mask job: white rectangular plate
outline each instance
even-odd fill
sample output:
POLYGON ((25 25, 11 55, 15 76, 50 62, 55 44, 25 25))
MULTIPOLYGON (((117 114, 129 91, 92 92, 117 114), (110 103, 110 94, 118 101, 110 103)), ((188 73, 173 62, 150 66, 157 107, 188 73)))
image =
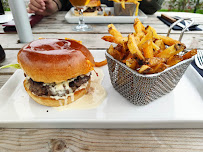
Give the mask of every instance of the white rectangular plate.
MULTIPOLYGON (((147 17, 140 9, 138 12, 138 16, 89 16, 84 16, 85 23, 134 23, 134 19, 137 18, 139 18, 141 22, 145 19, 147 19, 147 17)), ((69 23, 78 23, 79 21, 79 17, 74 15, 74 8, 71 8, 67 13, 65 16, 66 21, 69 23)), ((113 15, 114 9, 113 7, 108 7, 104 9, 106 10, 104 11, 108 12, 111 11, 112 15, 113 15)))
MULTIPOLYGON (((0 127, 19 128, 203 128, 203 84, 202 77, 196 72, 192 66, 189 67, 176 87, 173 91, 145 106, 136 106, 130 103, 117 92, 115 90, 112 86, 110 80, 107 65, 101 68, 105 76, 102 83, 107 92, 107 96, 101 105, 96 108, 87 110, 72 110, 58 111, 54 108, 40 105, 33 101, 28 95, 24 89, 23 84, 24 76, 22 70, 17 70, 0 90, 0 127)), ((100 61, 104 59, 104 50, 100 50, 94 51, 93 49, 92 53, 96 61, 100 61)))

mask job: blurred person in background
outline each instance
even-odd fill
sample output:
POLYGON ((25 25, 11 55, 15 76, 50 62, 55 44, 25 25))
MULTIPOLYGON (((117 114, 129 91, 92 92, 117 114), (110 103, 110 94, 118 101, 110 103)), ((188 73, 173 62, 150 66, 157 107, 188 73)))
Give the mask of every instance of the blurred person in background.
MULTIPOLYGON (((30 2, 27 9, 28 13, 34 13, 39 15, 48 16, 53 14, 58 11, 69 11, 72 6, 69 0, 30 0, 30 2)), ((161 6, 164 1, 165 0, 143 0, 139 2, 141 3, 140 4, 139 9, 140 9, 146 14, 153 14, 157 11, 161 9, 161 6)), ((113 1, 103 0, 101 0, 102 5, 103 4, 105 4, 109 7, 112 7, 113 5, 113 1)))
MULTIPOLYGON (((27 9, 28 13, 32 13, 40 15, 47 16, 51 15, 57 12, 58 11, 66 11, 70 10, 70 9, 72 6, 70 2, 68 1, 70 0, 30 0, 29 5, 28 3, 28 7, 27 9)), ((113 6, 113 2, 111 1, 105 0, 101 0, 101 3, 104 4, 105 4, 110 7, 113 6)))

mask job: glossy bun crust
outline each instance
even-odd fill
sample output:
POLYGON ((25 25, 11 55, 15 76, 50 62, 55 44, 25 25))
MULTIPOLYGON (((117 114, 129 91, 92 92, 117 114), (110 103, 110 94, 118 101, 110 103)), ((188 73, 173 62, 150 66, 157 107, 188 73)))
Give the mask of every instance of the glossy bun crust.
POLYGON ((45 106, 56 107, 62 106, 66 104, 69 104, 75 101, 87 93, 90 86, 90 79, 87 86, 87 87, 80 90, 74 92, 74 101, 72 101, 70 95, 67 99, 67 101, 66 101, 63 99, 56 100, 56 99, 51 98, 47 96, 38 96, 32 93, 29 89, 29 84, 26 78, 24 81, 24 87, 27 92, 32 99, 36 102, 40 104, 45 106))
POLYGON ((21 67, 24 71, 26 75, 30 77, 37 82, 52 83, 54 82, 59 83, 78 76, 82 74, 86 74, 91 71, 90 64, 86 61, 89 60, 94 66, 94 59, 92 55, 86 47, 79 43, 73 40, 57 39, 40 39, 31 42, 23 47, 19 52, 17 56, 17 60, 21 67))
POLYGON ((89 7, 96 7, 101 5, 101 1, 99 0, 90 0, 90 2, 86 5, 89 7))

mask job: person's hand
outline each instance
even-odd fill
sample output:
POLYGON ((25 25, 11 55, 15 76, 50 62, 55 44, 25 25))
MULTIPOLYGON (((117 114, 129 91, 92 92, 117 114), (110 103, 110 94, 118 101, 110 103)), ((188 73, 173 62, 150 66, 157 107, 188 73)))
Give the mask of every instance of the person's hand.
POLYGON ((50 0, 30 0, 30 2, 28 6, 27 11, 28 13, 32 13, 40 15, 47 16, 52 14, 58 11, 58 7, 56 3, 57 2, 59 6, 61 5, 59 0, 54 0, 56 1, 50 0))

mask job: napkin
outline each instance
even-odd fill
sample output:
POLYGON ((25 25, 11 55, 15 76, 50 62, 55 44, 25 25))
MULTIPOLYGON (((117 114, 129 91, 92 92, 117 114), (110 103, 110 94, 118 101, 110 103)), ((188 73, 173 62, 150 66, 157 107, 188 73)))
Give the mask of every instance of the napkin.
MULTIPOLYGON (((7 32, 16 31, 15 23, 13 19, 12 21, 10 21, 2 25, 4 28, 3 27, 4 32, 7 32)), ((41 21, 43 17, 42 15, 31 15, 29 18, 30 23, 31 27, 34 27, 37 23, 41 21)))
POLYGON ((203 70, 197 67, 196 63, 195 65, 195 61, 194 59, 191 63, 191 64, 202 77, 203 77, 203 70))
MULTIPOLYGON (((194 24, 193 26, 189 27, 189 30, 192 31, 202 31, 202 29, 198 27, 197 28, 198 24, 194 24)), ((174 24, 170 22, 160 16, 157 16, 158 20, 159 19, 168 26, 170 27, 171 24, 174 24)), ((174 30, 182 30, 183 28, 177 25, 172 28, 174 30)), ((180 22, 184 25, 185 25, 185 22, 184 21, 180 22)))
POLYGON ((13 18, 12 14, 3 14, 5 15, 0 15, 0 24, 1 24, 11 21, 13 18))

